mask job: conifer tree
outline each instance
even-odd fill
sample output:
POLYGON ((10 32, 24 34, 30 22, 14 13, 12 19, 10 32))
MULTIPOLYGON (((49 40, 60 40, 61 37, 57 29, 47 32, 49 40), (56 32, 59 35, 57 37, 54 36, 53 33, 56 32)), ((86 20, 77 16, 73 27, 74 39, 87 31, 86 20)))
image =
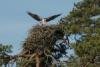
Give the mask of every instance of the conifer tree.
MULTIPOLYGON (((100 61, 100 56, 99 58, 100 54, 100 0, 83 0, 81 1, 76 4, 74 4, 74 8, 73 9, 70 13, 69 15, 62 19, 61 19, 60 23, 61 22, 60 24, 63 28, 65 31, 69 36, 74 35, 74 38, 76 42, 72 45, 74 49, 76 54, 79 57, 76 59, 80 59, 78 61, 81 63, 77 63, 80 65, 79 67, 81 66, 84 67, 97 67, 97 58, 99 63, 100 61), (91 65, 92 63, 92 66, 91 65)), ((79 66, 77 64, 77 67, 79 66)), ((75 67, 74 65, 73 67, 75 67)))
POLYGON ((32 27, 32 28, 29 33, 28 37, 26 39, 23 44, 23 48, 22 46, 23 49, 21 53, 20 54, 21 57, 18 58, 17 65, 19 67, 50 67, 56 64, 53 64, 57 62, 55 61, 60 58, 61 56, 62 58, 62 54, 66 54, 65 47, 66 49, 65 45, 58 45, 58 46, 56 45, 58 48, 58 49, 53 48, 55 47, 55 43, 58 39, 63 39, 64 34, 63 30, 58 26, 60 25, 51 25, 49 26, 43 26, 45 27, 41 26, 36 26, 32 27), (59 52, 59 54, 56 53, 59 52))
POLYGON ((0 66, 5 65, 5 67, 6 67, 10 60, 10 55, 7 54, 12 52, 12 45, 6 45, 0 44, 0 66))

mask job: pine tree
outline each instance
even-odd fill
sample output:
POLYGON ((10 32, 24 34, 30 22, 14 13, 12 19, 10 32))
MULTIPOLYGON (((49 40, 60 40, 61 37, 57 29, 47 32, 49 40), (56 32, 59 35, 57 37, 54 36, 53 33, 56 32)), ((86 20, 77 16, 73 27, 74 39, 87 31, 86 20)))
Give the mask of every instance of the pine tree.
POLYGON ((50 26, 44 26, 46 27, 40 26, 36 26, 32 27, 32 29, 30 31, 28 36, 23 44, 23 48, 22 46, 23 49, 21 53, 20 54, 21 57, 19 57, 17 63, 18 67, 50 67, 55 64, 51 63, 54 61, 55 63, 55 60, 60 58, 61 57, 63 56, 61 55, 66 53, 65 51, 65 47, 62 45, 59 46, 59 49, 54 49, 55 42, 59 39, 63 39, 64 34, 63 30, 58 26, 60 25, 52 25, 50 26), (56 53, 57 52, 61 53, 59 55, 57 54, 56 53), (57 56, 53 55, 53 54, 54 52, 56 55, 57 56))
POLYGON ((6 45, 0 44, 0 66, 5 65, 5 67, 6 67, 10 60, 10 55, 7 54, 12 52, 11 48, 12 50, 12 45, 6 45))
MULTIPOLYGON (((76 55, 77 55, 81 66, 83 67, 87 67, 87 66, 91 67, 95 67, 97 66, 96 61, 96 57, 99 56, 100 56, 100 0, 83 0, 81 1, 76 4, 74 4, 75 7, 73 9, 70 13, 69 15, 62 19, 61 18, 60 24, 63 28, 65 31, 69 36, 74 35, 74 38, 76 42, 72 45, 75 51, 76 55), (89 66, 90 64, 95 65, 93 66, 89 66), (80 39, 79 37, 80 35, 80 39)), ((98 58, 99 60, 100 63, 100 58, 98 58)))

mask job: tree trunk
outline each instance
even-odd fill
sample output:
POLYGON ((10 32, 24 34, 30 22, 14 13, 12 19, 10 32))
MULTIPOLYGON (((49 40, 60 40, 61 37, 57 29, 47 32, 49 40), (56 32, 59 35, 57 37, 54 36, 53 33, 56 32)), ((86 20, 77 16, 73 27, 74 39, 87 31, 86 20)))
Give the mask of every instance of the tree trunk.
POLYGON ((40 67, 40 59, 38 53, 35 58, 36 60, 36 67, 40 67))

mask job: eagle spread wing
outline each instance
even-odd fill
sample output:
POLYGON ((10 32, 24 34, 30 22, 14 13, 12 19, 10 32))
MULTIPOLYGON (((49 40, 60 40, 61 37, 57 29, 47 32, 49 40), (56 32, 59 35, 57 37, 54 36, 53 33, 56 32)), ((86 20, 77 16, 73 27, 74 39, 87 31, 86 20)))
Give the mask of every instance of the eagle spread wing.
POLYGON ((35 19, 35 20, 40 21, 43 19, 39 18, 41 17, 36 14, 34 14, 30 12, 28 12, 28 15, 35 19))
POLYGON ((47 22, 48 22, 56 18, 62 14, 56 14, 58 15, 54 15, 47 18, 45 18, 47 22))

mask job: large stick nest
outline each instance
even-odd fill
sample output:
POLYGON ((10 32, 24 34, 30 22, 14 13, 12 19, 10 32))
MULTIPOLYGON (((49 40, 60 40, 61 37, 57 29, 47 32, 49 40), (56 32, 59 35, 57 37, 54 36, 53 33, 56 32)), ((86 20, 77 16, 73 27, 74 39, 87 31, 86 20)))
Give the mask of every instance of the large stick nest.
POLYGON ((32 54, 30 53, 35 53, 35 52, 38 48, 40 51, 43 50, 47 49, 52 50, 53 46, 54 45, 56 40, 62 38, 63 38, 64 34, 64 33, 60 28, 59 26, 55 25, 51 26, 44 26, 46 27, 40 26, 36 26, 32 27, 32 28, 29 32, 28 36, 25 41, 23 45, 23 51, 21 52, 25 53, 23 52, 28 51, 28 55, 29 53, 32 54))

